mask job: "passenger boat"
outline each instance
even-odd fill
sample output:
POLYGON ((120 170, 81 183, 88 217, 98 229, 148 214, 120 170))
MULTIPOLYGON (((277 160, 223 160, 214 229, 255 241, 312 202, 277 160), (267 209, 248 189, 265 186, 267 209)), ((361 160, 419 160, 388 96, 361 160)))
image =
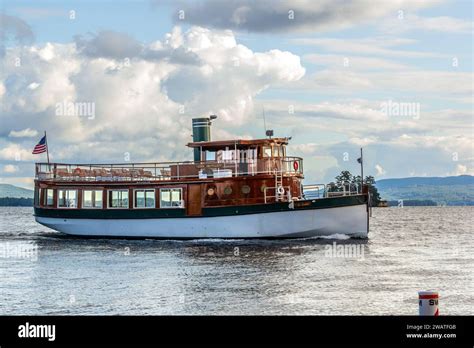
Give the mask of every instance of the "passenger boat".
POLYGON ((36 221, 43 225, 66 234, 88 237, 147 238, 184 239, 211 238, 296 238, 344 234, 354 237, 367 238, 369 226, 369 199, 367 187, 349 189, 338 192, 329 192, 327 184, 303 185, 303 158, 287 156, 286 147, 291 138, 272 137, 271 132, 264 139, 211 141, 211 124, 215 116, 193 119, 193 142, 186 145, 194 150, 194 161, 155 163, 91 164, 36 163, 34 212, 36 221))

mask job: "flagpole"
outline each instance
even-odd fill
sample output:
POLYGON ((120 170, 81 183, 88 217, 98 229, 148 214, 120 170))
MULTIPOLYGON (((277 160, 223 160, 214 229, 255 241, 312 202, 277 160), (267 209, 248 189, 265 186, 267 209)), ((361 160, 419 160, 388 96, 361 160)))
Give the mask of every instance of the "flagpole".
POLYGON ((44 131, 45 141, 46 147, 47 157, 48 167, 50 170, 50 166, 49 151, 47 139, 47 136, 46 131, 44 131))
POLYGON ((364 149, 360 148, 360 154, 361 162, 360 160, 361 168, 361 187, 363 187, 364 178, 363 167, 363 150, 364 149))

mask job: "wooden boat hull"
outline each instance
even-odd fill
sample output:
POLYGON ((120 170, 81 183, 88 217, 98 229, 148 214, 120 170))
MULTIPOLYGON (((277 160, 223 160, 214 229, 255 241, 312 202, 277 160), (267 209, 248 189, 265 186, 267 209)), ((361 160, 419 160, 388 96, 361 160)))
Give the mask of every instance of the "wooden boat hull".
POLYGON ((344 197, 328 199, 330 204, 320 204, 324 200, 299 201, 291 208, 288 203, 280 203, 278 211, 262 211, 239 213, 237 209, 235 214, 219 216, 210 214, 198 217, 138 218, 95 218, 71 217, 64 213, 62 217, 54 214, 44 214, 40 211, 36 211, 36 221, 57 231, 76 236, 93 237, 144 238, 185 239, 212 238, 301 238, 344 234, 351 237, 366 238, 368 234, 368 210, 366 196, 359 195, 348 200, 344 197))

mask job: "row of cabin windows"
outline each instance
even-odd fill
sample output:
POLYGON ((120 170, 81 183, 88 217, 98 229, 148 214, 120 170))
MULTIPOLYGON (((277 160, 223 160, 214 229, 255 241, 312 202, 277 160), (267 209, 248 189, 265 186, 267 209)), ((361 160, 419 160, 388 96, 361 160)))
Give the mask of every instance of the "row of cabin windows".
MULTIPOLYGON (((182 188, 170 188, 168 189, 159 189, 160 197, 159 208, 180 208, 184 207, 182 188)), ((107 190, 108 200, 108 208, 117 209, 129 209, 129 191, 125 189, 118 189, 116 190, 107 190)), ((134 208, 155 208, 155 189, 138 189, 133 190, 134 208)), ((57 208, 77 208, 78 204, 78 190, 72 189, 57 189, 57 208)), ((82 208, 93 209, 99 209, 103 208, 103 190, 82 190, 82 208)), ((44 192, 42 205, 48 207, 54 207, 54 189, 42 189, 44 192)), ((40 193, 37 197, 41 197, 40 193)))

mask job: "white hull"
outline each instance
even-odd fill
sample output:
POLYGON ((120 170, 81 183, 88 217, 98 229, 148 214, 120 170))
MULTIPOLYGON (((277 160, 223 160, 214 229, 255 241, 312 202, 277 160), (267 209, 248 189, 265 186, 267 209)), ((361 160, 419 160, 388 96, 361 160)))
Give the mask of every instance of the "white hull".
POLYGON ((109 237, 187 239, 202 238, 292 238, 322 236, 337 234, 344 234, 354 237, 366 238, 368 231, 368 221, 367 208, 365 204, 323 209, 296 210, 243 215, 222 216, 214 217, 142 219, 83 219, 53 218, 36 216, 36 221, 57 231, 72 235, 83 236, 109 237))

